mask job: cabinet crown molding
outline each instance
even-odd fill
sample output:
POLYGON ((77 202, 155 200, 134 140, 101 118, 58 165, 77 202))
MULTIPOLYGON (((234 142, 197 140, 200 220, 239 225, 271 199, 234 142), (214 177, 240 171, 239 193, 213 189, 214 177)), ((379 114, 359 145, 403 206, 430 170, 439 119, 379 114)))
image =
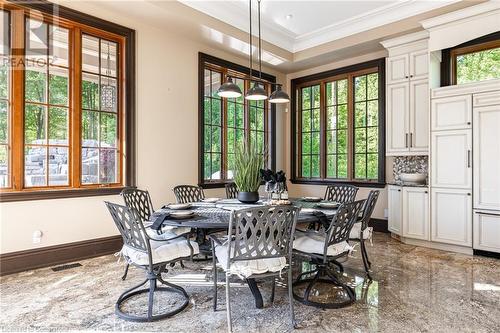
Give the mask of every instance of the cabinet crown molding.
POLYGON ((381 44, 387 49, 396 47, 401 46, 408 44, 425 40, 429 38, 429 32, 424 30, 424 31, 415 32, 415 33, 408 34, 398 37, 382 41, 379 43, 381 44))
POLYGON ((500 79, 494 79, 490 80, 456 85, 435 88, 431 90, 431 98, 436 98, 461 95, 481 93, 485 92, 496 91, 500 91, 500 79))

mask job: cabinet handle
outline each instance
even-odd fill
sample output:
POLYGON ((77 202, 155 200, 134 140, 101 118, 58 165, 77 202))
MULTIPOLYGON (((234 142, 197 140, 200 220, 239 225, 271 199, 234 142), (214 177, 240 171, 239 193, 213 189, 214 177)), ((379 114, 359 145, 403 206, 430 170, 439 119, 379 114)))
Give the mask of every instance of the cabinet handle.
POLYGON ((410 147, 413 147, 413 136, 411 132, 410 135, 410 147))
POLYGON ((467 167, 470 168, 471 166, 471 152, 469 149, 467 152, 467 167))
POLYGON ((405 148, 408 148, 408 133, 406 133, 405 136, 405 148))
POLYGON ((481 215, 496 216, 500 216, 500 214, 497 214, 485 212, 479 212, 481 211, 475 213, 481 215))

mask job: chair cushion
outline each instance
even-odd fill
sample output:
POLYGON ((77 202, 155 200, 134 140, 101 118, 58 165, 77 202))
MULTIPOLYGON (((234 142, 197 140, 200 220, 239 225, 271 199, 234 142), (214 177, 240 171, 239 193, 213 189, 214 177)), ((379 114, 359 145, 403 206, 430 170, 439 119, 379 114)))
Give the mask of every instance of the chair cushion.
MULTIPOLYGON (((324 254, 324 249, 325 239, 326 235, 324 233, 312 232, 305 232, 303 233, 297 233, 296 237, 293 243, 293 248, 296 250, 307 253, 324 254)), ((344 241, 339 243, 330 245, 327 250, 327 256, 335 256, 352 250, 353 247, 348 244, 347 241, 344 241)))
MULTIPOLYGON (((235 261, 231 265, 229 271, 230 273, 244 277, 248 277, 255 274, 262 274, 268 272, 278 272, 287 266, 287 261, 285 257, 277 257, 273 258, 268 258, 244 260, 235 261)), ((222 266, 225 271, 227 269, 228 257, 228 245, 226 242, 225 244, 216 246, 215 253, 218 261, 222 266)), ((231 244, 231 256, 234 252, 234 241, 231 244)))
MULTIPOLYGON (((350 233, 349 238, 352 239, 361 239, 361 231, 362 223, 355 223, 350 233)), ((363 237, 366 241, 366 239, 370 239, 372 237, 373 229, 372 227, 367 227, 363 232, 363 237)))
MULTIPOLYGON (((170 261, 174 260, 178 258, 189 257, 191 254, 191 250, 188 245, 186 239, 182 237, 171 241, 151 241, 151 245, 153 264, 170 261)), ((130 261, 138 265, 148 265, 149 263, 148 254, 146 253, 124 245, 122 249, 122 254, 130 259, 130 261)), ((193 255, 199 254, 199 248, 197 242, 189 241, 193 249, 193 255)))

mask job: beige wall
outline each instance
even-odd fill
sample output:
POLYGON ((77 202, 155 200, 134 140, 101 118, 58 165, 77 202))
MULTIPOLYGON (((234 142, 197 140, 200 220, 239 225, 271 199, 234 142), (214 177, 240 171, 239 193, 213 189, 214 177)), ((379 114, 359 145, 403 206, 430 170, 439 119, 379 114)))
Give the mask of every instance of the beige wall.
MULTIPOLYGON (((379 51, 358 57, 351 58, 346 60, 339 61, 294 73, 287 74, 286 79, 289 88, 292 79, 326 71, 368 61, 375 59, 381 58, 386 56, 386 51, 379 51)), ((326 186, 314 185, 290 184, 289 187, 289 194, 296 197, 301 196, 324 196, 326 186)), ((285 148, 285 157, 287 174, 291 176, 291 170, 290 145, 291 141, 290 136, 290 121, 291 113, 288 111, 286 121, 284 141, 285 148)), ((384 218, 384 209, 388 208, 387 201, 387 193, 386 188, 382 189, 376 206, 373 215, 376 218, 384 218)), ((386 159, 386 168, 387 180, 392 179, 392 159, 386 159)), ((373 188, 360 188, 357 195, 358 199, 366 198, 369 192, 373 188)))
MULTIPOLYGON (((151 193, 155 207, 174 200, 171 188, 180 183, 196 184, 198 172, 198 140, 197 136, 198 106, 198 52, 200 51, 235 62, 247 65, 247 60, 217 50, 189 39, 187 35, 176 35, 174 31, 154 27, 143 21, 138 21, 107 12, 95 3, 74 1, 65 5, 89 14, 107 19, 136 30, 137 36, 137 179, 139 187, 148 189, 151 193)), ((113 235, 118 233, 103 203, 104 200, 121 201, 120 196, 111 196, 5 203, 0 204, 0 253, 23 250, 113 235), (40 230, 44 233, 40 244, 33 244, 32 235, 35 230, 40 230)), ((283 149, 279 139, 277 139, 277 167, 283 167, 283 149)), ((278 138, 282 135, 284 118, 283 113, 278 111, 277 122, 278 138)), ((223 196, 223 189, 207 191, 209 196, 223 196)), ((266 69, 269 73, 277 75, 280 82, 284 82, 285 77, 279 73, 266 69)), ((134 4, 124 2, 122 6, 129 6, 132 13, 134 4)))

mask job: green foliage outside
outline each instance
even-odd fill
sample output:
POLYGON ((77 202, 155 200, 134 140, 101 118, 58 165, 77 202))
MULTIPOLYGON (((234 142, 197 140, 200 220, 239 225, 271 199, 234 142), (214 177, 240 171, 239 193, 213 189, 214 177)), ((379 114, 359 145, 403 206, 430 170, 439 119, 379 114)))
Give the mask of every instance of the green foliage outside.
POLYGON ((484 80, 500 78, 500 48, 493 49, 487 50, 456 56, 457 84, 461 84, 471 82, 483 81, 484 80))

